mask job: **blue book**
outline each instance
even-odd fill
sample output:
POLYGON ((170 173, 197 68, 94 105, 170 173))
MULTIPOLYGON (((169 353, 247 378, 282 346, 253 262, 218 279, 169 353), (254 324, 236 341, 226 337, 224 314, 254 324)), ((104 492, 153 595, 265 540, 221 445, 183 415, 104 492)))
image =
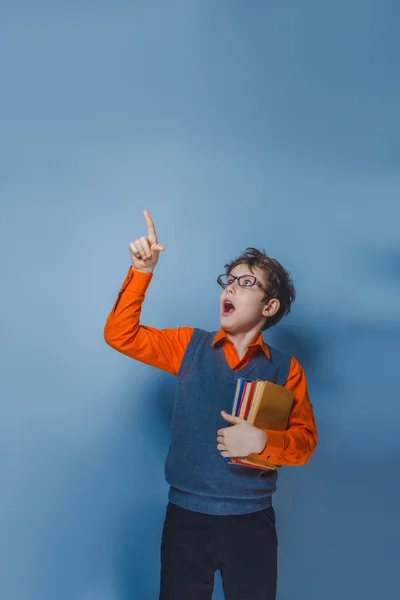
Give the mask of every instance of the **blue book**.
MULTIPOLYGON (((234 413, 234 416, 238 416, 239 414, 241 402, 243 398, 246 383, 252 381, 244 378, 239 378, 237 384, 234 398, 233 402, 232 413, 234 413)), ((226 462, 230 462, 229 457, 223 457, 226 462)))

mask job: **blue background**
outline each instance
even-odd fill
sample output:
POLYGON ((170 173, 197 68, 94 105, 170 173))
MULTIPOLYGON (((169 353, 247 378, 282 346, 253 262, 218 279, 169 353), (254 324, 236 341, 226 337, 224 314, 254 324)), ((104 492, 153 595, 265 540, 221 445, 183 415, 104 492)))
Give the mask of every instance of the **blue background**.
MULTIPOLYGON (((163 474, 175 378, 113 352, 103 341, 103 325, 129 266, 128 243, 146 232, 141 211, 149 208, 165 247, 144 306, 142 323, 161 328, 185 325, 219 329, 219 289, 214 280, 225 264, 248 246, 263 248, 291 270, 299 294, 291 315, 266 336, 267 341, 293 352, 306 369, 320 437, 317 453, 305 467, 282 469, 275 501, 279 534, 279 600, 326 600, 391 597, 398 586, 399 401, 400 281, 399 203, 400 7, 396 0, 280 0, 223 0, 3 2, 0 23, 1 108, 0 159, 1 244, 0 597, 5 600, 97 600, 157 599, 159 571, 159 540, 168 491, 163 474)), ((222 599, 220 578, 213 598, 222 599)))

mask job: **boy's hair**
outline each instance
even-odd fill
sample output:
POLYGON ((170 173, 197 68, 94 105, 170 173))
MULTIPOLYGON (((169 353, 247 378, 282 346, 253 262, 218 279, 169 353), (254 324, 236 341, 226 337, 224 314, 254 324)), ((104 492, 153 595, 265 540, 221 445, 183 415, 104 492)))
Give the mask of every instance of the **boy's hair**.
POLYGON ((282 317, 290 312, 292 303, 296 297, 295 289, 289 273, 276 259, 268 257, 265 251, 260 251, 254 248, 247 248, 240 256, 230 263, 225 264, 226 273, 228 274, 237 266, 245 263, 253 274, 254 269, 258 267, 265 272, 265 282, 268 293, 264 294, 262 302, 275 298, 280 301, 280 307, 278 311, 274 316, 267 318, 263 331, 277 324, 282 318, 282 317))

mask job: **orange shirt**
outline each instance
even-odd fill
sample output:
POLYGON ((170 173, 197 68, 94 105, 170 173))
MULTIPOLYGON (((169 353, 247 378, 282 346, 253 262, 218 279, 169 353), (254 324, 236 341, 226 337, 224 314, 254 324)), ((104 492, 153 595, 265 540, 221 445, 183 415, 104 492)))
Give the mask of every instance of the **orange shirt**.
MULTIPOLYGON (((153 275, 136 271, 130 267, 111 311, 107 318, 104 330, 105 340, 111 347, 132 358, 170 373, 177 375, 184 355, 195 328, 183 327, 161 330, 140 324, 141 307, 148 287, 153 275)), ((304 371, 296 359, 292 357, 287 381, 284 387, 294 392, 294 403, 286 432, 264 429, 268 437, 268 442, 260 457, 280 466, 301 465, 307 462, 313 453, 318 440, 312 406, 309 399, 304 371)), ((270 358, 268 346, 263 342, 262 333, 248 349, 244 357, 240 361, 233 344, 228 338, 222 327, 213 340, 213 344, 222 344, 226 359, 232 370, 236 371, 244 367, 256 352, 262 351, 270 358)))

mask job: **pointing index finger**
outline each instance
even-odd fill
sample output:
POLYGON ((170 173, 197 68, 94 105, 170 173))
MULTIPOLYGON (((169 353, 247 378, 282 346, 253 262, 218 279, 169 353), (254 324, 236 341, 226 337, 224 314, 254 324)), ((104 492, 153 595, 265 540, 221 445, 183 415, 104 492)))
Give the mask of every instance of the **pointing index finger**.
POLYGON ((148 235, 151 241, 153 241, 157 242, 157 236, 155 228, 154 223, 148 211, 144 210, 143 212, 148 230, 148 235))

